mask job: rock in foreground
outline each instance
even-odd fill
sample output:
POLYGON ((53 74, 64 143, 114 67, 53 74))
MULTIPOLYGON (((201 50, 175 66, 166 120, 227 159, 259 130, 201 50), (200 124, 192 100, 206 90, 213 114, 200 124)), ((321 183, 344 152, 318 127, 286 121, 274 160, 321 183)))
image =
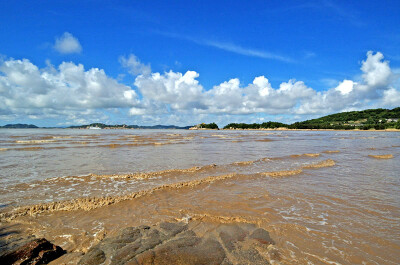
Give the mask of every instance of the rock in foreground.
POLYGON ((138 264, 269 264, 270 261, 279 259, 279 255, 272 245, 274 242, 270 237, 268 232, 253 225, 228 225, 228 224, 209 226, 200 223, 190 228, 189 225, 182 223, 162 223, 154 227, 144 226, 127 228, 121 231, 117 236, 105 239, 97 245, 91 248, 80 260, 79 264, 92 265, 104 263, 107 264, 138 264))
POLYGON ((55 259, 56 259, 65 253, 63 249, 51 243, 43 238, 39 238, 41 239, 36 239, 22 246, 11 252, 0 257, 0 264, 28 264, 26 265, 46 264, 55 259))

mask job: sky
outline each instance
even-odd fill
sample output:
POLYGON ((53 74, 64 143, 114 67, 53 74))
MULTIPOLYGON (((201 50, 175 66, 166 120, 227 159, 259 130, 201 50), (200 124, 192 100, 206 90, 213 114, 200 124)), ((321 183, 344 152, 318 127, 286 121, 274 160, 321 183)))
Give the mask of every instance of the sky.
POLYGON ((110 1, 8 1, 0 0, 0 125, 12 123, 26 123, 41 126, 65 126, 94 123, 152 125, 192 125, 204 122, 216 122, 220 127, 232 122, 258 123, 271 121, 290 123, 344 111, 361 110, 371 108, 392 108, 400 106, 400 1, 340 1, 336 0, 294 1, 110 1))

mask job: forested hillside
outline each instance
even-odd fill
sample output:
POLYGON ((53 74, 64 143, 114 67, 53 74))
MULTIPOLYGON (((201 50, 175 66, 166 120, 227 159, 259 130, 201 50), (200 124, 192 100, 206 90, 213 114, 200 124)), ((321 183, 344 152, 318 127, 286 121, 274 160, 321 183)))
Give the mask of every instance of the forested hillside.
POLYGON ((371 109, 360 111, 343 112, 341 113, 333 114, 319 118, 305 121, 301 122, 297 122, 289 126, 289 128, 300 129, 364 129, 364 130, 373 128, 376 129, 380 129, 395 128, 400 129, 400 107, 391 110, 387 109, 371 109))
POLYGON ((325 116, 320 118, 308 120, 291 124, 290 125, 277 122, 267 122, 260 124, 255 123, 251 124, 241 123, 232 123, 225 126, 224 129, 271 129, 278 128, 301 129, 343 129, 347 130, 358 129, 362 130, 377 129, 384 129, 393 128, 400 129, 400 107, 391 110, 387 109, 371 109, 359 111, 344 112, 325 116))

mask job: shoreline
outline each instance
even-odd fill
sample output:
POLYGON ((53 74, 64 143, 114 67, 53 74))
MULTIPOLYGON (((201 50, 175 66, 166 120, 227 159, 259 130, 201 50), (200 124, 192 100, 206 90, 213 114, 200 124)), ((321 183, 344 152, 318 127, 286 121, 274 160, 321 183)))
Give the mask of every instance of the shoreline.
MULTIPOLYGON (((178 130, 201 131, 356 131, 360 132, 364 131, 377 132, 400 132, 400 129, 393 129, 395 128, 379 130, 373 129, 366 130, 354 129, 350 130, 340 129, 292 129, 286 128, 280 127, 282 128, 270 128, 248 129, 239 129, 241 128, 223 129, 225 128, 217 129, 200 128, 192 129, 193 128, 185 129, 177 129, 173 128, 169 129, 170 128, 162 129, 157 129, 137 128, 139 129, 133 128, 102 128, 102 130, 136 130, 178 130)), ((71 129, 86 130, 90 130, 87 128, 59 128, 62 129, 71 129)), ((38 128, 41 129, 53 129, 51 128, 38 128)))
POLYGON ((254 131, 347 131, 366 132, 400 132, 400 129, 391 129, 377 130, 373 129, 367 130, 363 130, 355 129, 351 130, 339 129, 299 129, 279 128, 270 128, 250 129, 241 129, 235 128, 237 129, 221 129, 219 130, 236 131, 247 131, 245 130, 254 131))
MULTIPOLYGON (((106 127, 104 128, 99 128, 96 130, 149 130, 147 131, 156 130, 173 130, 196 131, 355 131, 359 132, 363 131, 376 132, 400 132, 400 129, 391 128, 379 130, 373 129, 364 130, 356 129, 347 130, 345 129, 292 129, 284 127, 274 128, 265 128, 251 129, 231 128, 227 129, 223 128, 216 129, 202 128, 194 128, 192 127, 187 129, 185 128, 137 128, 115 127, 106 127)), ((81 130, 95 130, 91 128, 72 128, 50 127, 26 128, 6 128, 0 127, 0 129, 9 130, 14 130, 16 129, 21 130, 44 129, 61 129, 66 130, 64 129, 81 130)))

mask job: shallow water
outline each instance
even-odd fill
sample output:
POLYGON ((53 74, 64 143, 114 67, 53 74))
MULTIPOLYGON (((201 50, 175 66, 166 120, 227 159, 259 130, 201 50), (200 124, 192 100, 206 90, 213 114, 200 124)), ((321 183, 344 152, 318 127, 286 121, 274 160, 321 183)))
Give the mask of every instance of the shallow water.
POLYGON ((71 251, 84 251, 104 236, 126 226, 154 223, 165 220, 201 220, 214 223, 237 222, 255 223, 269 231, 281 254, 281 264, 398 264, 400 255, 400 132, 318 131, 195 131, 173 130, 82 130, 56 129, 14 130, 0 130, 0 219, 3 226, 18 224, 25 233, 44 236, 71 251))

